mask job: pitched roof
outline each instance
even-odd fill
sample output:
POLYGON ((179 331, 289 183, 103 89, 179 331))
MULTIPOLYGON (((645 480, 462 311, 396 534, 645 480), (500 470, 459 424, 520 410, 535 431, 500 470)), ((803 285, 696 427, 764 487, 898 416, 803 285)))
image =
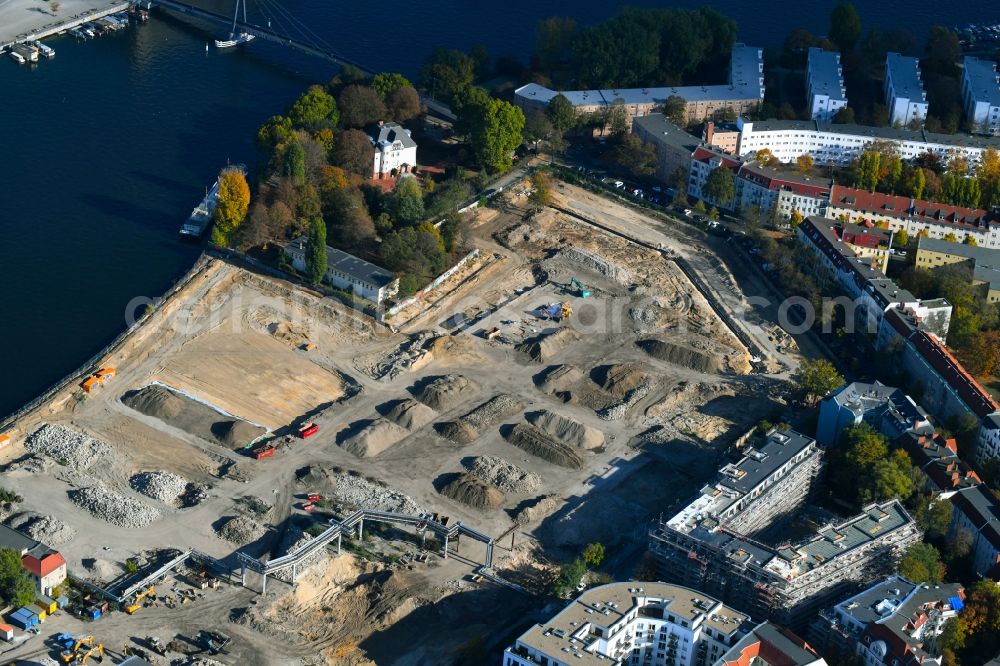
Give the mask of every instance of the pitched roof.
POLYGON ((368 133, 370 139, 373 145, 378 146, 389 146, 397 142, 401 143, 403 148, 410 148, 418 146, 412 138, 407 130, 397 123, 393 122, 386 122, 370 127, 368 133))
POLYGON ((996 549, 1000 550, 1000 503, 990 490, 985 485, 981 484, 970 488, 962 489, 952 495, 950 499, 954 506, 966 516, 972 524, 996 549))
MULTIPOLYGON (((391 283, 396 277, 388 271, 369 262, 337 249, 327 246, 326 250, 328 270, 345 274, 356 281, 381 287, 391 283)), ((286 248, 304 249, 308 242, 306 236, 302 236, 286 244, 286 248)))
POLYGON ((824 663, 818 653, 804 640, 786 628, 765 621, 756 627, 728 650, 720 659, 721 666, 747 666, 761 664, 768 666, 805 666, 824 663))
POLYGON ((48 575, 66 563, 62 555, 56 551, 46 548, 43 552, 29 553, 22 558, 23 567, 36 576, 42 578, 48 575))
POLYGON ((897 440, 897 444, 903 447, 912 460, 914 465, 923 470, 937 487, 942 490, 951 490, 978 485, 982 482, 974 470, 957 456, 957 442, 953 439, 946 439, 937 432, 930 434, 906 433, 897 440))
POLYGON ((807 196, 818 197, 829 197, 833 181, 827 178, 811 177, 792 171, 785 171, 759 165, 755 160, 748 160, 739 168, 738 177, 765 187, 770 190, 780 190, 796 192, 807 196))

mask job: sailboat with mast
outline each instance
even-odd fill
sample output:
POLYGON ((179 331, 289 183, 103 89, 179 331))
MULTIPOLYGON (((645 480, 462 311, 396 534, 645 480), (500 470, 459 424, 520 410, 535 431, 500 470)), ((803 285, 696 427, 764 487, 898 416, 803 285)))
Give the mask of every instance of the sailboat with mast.
POLYGON ((250 42, 255 39, 255 35, 242 31, 237 34, 236 30, 236 26, 241 6, 242 6, 243 19, 242 24, 247 25, 246 8, 246 0, 237 0, 234 15, 232 27, 228 40, 215 40, 215 46, 220 49, 233 47, 250 42))

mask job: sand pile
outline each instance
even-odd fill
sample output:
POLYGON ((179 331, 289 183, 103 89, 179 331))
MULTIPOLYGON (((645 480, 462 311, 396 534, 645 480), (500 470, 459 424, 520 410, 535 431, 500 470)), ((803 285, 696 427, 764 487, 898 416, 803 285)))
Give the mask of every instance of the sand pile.
POLYGON ((458 444, 467 444, 472 442, 480 436, 479 432, 464 420, 457 420, 440 423, 436 427, 438 434, 458 444))
POLYGON ((530 424, 518 423, 507 433, 506 439, 513 445, 530 454, 557 465, 573 469, 578 469, 582 467, 583 463, 582 459, 573 448, 554 439, 538 428, 530 424))
POLYGON ((533 502, 526 505, 518 511, 515 517, 516 522, 523 525, 533 523, 543 519, 555 511, 559 504, 559 498, 554 495, 547 495, 539 498, 533 502))
POLYGON ((405 399, 396 404, 386 415, 386 418, 400 426, 407 429, 412 430, 418 429, 434 420, 436 416, 435 411, 424 404, 413 399, 405 399))
POLYGON ((353 507, 415 515, 426 513, 424 509, 418 505, 410 497, 379 483, 368 480, 359 475, 347 473, 341 473, 332 477, 335 483, 333 495, 337 500, 353 507))
POLYGON ((569 344, 577 339, 576 333, 570 328, 562 327, 551 333, 544 333, 529 339, 516 346, 515 349, 525 354, 534 361, 541 362, 548 362, 569 344))
POLYGON ((152 472, 142 472, 131 477, 130 484, 133 489, 147 496, 168 504, 174 504, 185 491, 188 485, 187 479, 172 473, 164 471, 154 471, 152 472))
POLYGON ((47 457, 59 462, 74 470, 84 470, 96 463, 105 462, 114 452, 112 447, 106 443, 60 425, 45 424, 27 438, 25 446, 29 452, 47 457))
POLYGON ((524 405, 517 397, 509 394, 499 394, 483 403, 461 418, 476 430, 481 432, 502 420, 520 411, 524 405))
POLYGON ((463 376, 459 375, 447 375, 438 377, 421 389, 417 397, 420 401, 432 409, 441 412, 451 409, 478 392, 478 387, 472 382, 463 376))
POLYGON ((625 363, 597 368, 596 373, 599 378, 598 384, 611 395, 617 398, 622 398, 630 391, 638 387, 646 381, 646 375, 636 365, 625 363))
POLYGON ((463 473, 441 489, 440 494, 478 509, 496 509, 502 506, 505 498, 502 492, 494 486, 480 478, 469 473, 463 473))
POLYGON ((496 456, 479 456, 465 463, 470 474, 483 480, 504 492, 517 493, 531 492, 539 488, 541 484, 541 478, 536 474, 524 470, 496 456))
POLYGON ((580 369, 574 366, 564 364, 552 366, 545 371, 538 379, 536 383, 541 391, 551 394, 557 393, 569 390, 574 384, 583 379, 584 375, 580 369))
POLYGON ((75 530, 61 520, 49 515, 43 515, 32 512, 22 512, 11 517, 7 522, 9 526, 25 534, 30 538, 54 547, 64 544, 72 540, 76 535, 75 530))
POLYGON ((143 414, 160 420, 169 425, 211 442, 216 442, 229 448, 240 448, 265 433, 265 429, 241 420, 226 416, 206 405, 174 391, 160 384, 152 384, 141 389, 127 393, 120 399, 123 404, 143 414))
POLYGON ((654 358, 709 374, 717 374, 725 368, 725 356, 696 349, 689 346, 654 338, 649 338, 635 342, 637 346, 654 358))
POLYGON ((377 418, 358 432, 338 444, 343 449, 359 457, 365 458, 374 457, 391 447, 409 434, 407 430, 384 418, 377 418))
POLYGON ((245 515, 224 517, 216 528, 216 533, 222 538, 237 545, 243 546, 259 539, 266 533, 266 528, 249 516, 245 515))
POLYGON ((101 484, 86 488, 70 490, 68 494, 72 502, 98 518, 118 527, 133 529, 144 527, 160 517, 160 512, 156 509, 131 498, 116 493, 101 484))
POLYGON ((527 415, 529 421, 543 431, 563 442, 573 447, 587 449, 595 449, 603 446, 605 437, 602 431, 569 418, 546 410, 542 410, 527 415))

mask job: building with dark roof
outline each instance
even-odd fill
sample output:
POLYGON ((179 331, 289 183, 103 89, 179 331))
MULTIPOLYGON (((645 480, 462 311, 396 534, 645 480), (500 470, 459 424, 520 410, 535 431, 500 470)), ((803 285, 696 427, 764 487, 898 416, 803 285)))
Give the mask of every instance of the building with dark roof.
POLYGON ((836 185, 832 189, 826 216, 832 219, 845 219, 851 222, 870 225, 882 224, 895 233, 905 230, 911 239, 922 235, 939 240, 951 235, 960 243, 971 237, 982 248, 1000 248, 1000 218, 996 213, 980 209, 975 209, 846 187, 836 185))
POLYGON ((995 62, 966 55, 963 61, 962 100, 966 117, 977 133, 997 135, 1000 131, 1000 76, 995 62))
POLYGON ((807 105, 812 119, 827 122, 832 121, 837 112, 848 105, 839 53, 828 51, 815 47, 810 47, 808 51, 806 79, 807 85, 807 105))
POLYGON ((632 127, 633 133, 645 144, 654 146, 657 156, 658 166, 655 176, 663 182, 671 183, 675 174, 679 169, 683 174, 683 180, 686 182, 691 166, 692 155, 697 147, 703 143, 698 138, 672 123, 662 114, 652 114, 635 118, 632 127))
POLYGON ((828 447, 835 445, 844 429, 862 422, 868 423, 892 441, 909 431, 932 433, 933 429, 925 412, 903 391, 877 381, 873 383, 854 382, 843 386, 820 402, 816 438, 819 446, 828 447))
POLYGON ((928 104, 920 73, 918 58, 905 56, 890 51, 886 56, 886 73, 884 89, 890 124, 894 126, 909 127, 922 125, 927 116, 928 104))
POLYGON ((959 458, 956 441, 945 437, 937 432, 924 433, 908 432, 896 439, 895 444, 907 452, 913 464, 927 474, 930 491, 947 500, 956 491, 983 483, 977 473, 967 464, 959 458))
POLYGON ((369 129, 368 135, 374 149, 373 178, 393 177, 413 171, 417 164, 417 144, 412 138, 409 130, 394 122, 384 122, 380 121, 369 129))
MULTIPOLYGON (((378 305, 398 291, 398 279, 390 272, 350 254, 327 246, 326 250, 328 267, 326 277, 327 281, 338 288, 350 290, 356 294, 378 305)), ((291 258, 293 267, 301 272, 306 270, 305 256, 308 239, 302 236, 286 244, 283 251, 291 258)))
POLYGON ((968 269, 972 285, 981 288, 987 301, 993 303, 1000 302, 1000 249, 995 249, 923 237, 919 237, 915 262, 915 267, 933 271, 948 266, 961 266, 968 269))
POLYGON ((952 495, 950 499, 953 507, 953 517, 951 529, 952 535, 961 530, 967 530, 972 536, 972 551, 975 571, 980 576, 990 576, 1000 581, 1000 516, 1000 503, 987 486, 981 484, 973 487, 961 489, 952 495))
POLYGON ((716 666, 825 666, 826 662, 813 648, 801 638, 789 630, 769 622, 759 625, 746 635, 723 656, 716 666))
POLYGON ((810 627, 809 638, 824 653, 837 653, 842 659, 852 654, 860 655, 864 664, 895 666, 933 664, 940 665, 940 652, 935 648, 933 639, 941 633, 944 623, 964 607, 964 590, 959 583, 946 583, 932 586, 915 583, 896 575, 880 582, 820 613, 810 627))

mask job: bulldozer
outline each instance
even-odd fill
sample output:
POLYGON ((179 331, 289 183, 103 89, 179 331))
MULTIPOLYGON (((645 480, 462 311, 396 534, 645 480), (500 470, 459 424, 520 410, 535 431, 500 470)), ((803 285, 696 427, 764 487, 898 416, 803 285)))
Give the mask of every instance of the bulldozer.
POLYGON ((126 613, 133 614, 142 607, 141 601, 147 597, 147 596, 156 597, 156 591, 154 586, 150 586, 148 589, 138 594, 132 604, 125 608, 126 613))

